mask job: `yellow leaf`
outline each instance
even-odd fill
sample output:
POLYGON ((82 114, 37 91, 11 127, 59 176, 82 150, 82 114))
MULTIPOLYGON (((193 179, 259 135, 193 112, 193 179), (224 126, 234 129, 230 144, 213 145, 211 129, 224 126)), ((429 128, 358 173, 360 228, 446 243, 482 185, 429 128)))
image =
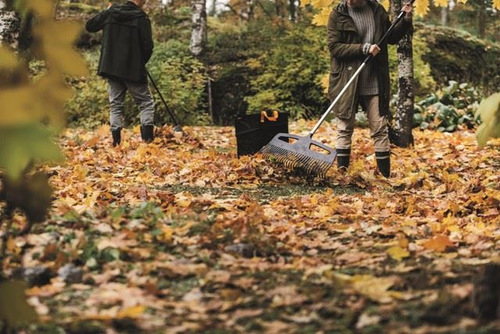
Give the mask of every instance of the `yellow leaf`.
POLYGON ((16 67, 18 64, 18 62, 14 53, 8 49, 0 46, 0 69, 8 69, 16 67))
POLYGON ((393 246, 386 251, 387 252, 389 256, 398 261, 400 261, 404 258, 405 258, 409 257, 410 253, 405 249, 401 247, 397 246, 393 246))
POLYGON ((429 10, 429 0, 419 0, 418 3, 414 4, 414 10, 416 15, 421 17, 426 15, 429 10))
POLYGON ((434 4, 439 7, 447 7, 448 5, 448 0, 434 0, 434 4))
POLYGON ((389 0, 381 0, 380 2, 383 7, 387 10, 389 10, 390 4, 389 0))
POLYGON ((478 108, 477 114, 480 115, 482 123, 477 130, 476 135, 477 140, 480 147, 484 147, 486 144, 489 138, 496 138, 500 137, 500 93, 496 93, 483 100, 480 104, 478 108))
POLYGON ((51 17, 53 14, 53 6, 54 4, 52 0, 25 0, 25 6, 30 9, 35 11, 36 12, 41 16, 47 17, 51 17))
POLYGON ((327 7, 323 7, 320 12, 314 16, 312 23, 318 26, 326 26, 328 21, 329 16, 331 11, 331 8, 327 7))
POLYGON ((335 282, 341 286, 349 286, 362 295, 366 296, 373 301, 383 303, 391 302, 393 298, 390 291, 387 290, 395 284, 395 278, 391 277, 376 277, 369 275, 357 275, 351 276, 339 273, 326 272, 328 278, 329 276, 335 282))
POLYGON ((168 227, 169 226, 164 226, 162 229, 163 234, 161 239, 164 241, 168 243, 172 242, 173 236, 173 232, 172 228, 168 227))
POLYGON ((72 43, 76 38, 81 30, 80 24, 73 22, 61 22, 53 21, 40 24, 36 31, 37 35, 42 41, 43 50, 49 70, 58 70, 65 74, 75 76, 80 76, 87 75, 88 71, 85 62, 79 53, 73 49, 72 43))
POLYGON ((330 6, 332 2, 331 0, 311 0, 310 2, 313 7, 319 9, 329 8, 329 11, 331 11, 332 7, 330 6))
POLYGON ((122 310, 118 312, 117 317, 118 318, 136 318, 143 314, 145 312, 146 308, 146 307, 142 305, 137 305, 139 306, 130 307, 122 310))
POLYGON ((500 10, 500 0, 493 0, 493 7, 499 10, 500 10))

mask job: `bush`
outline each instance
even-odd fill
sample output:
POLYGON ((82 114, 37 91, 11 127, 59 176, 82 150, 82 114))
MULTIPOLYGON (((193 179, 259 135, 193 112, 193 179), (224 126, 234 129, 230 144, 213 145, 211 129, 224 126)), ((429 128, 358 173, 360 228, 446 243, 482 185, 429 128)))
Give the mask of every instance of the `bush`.
POLYGON ((70 84, 74 91, 74 96, 68 102, 65 108, 68 116, 68 124, 71 126, 82 126, 92 128, 108 123, 109 118, 108 113, 108 104, 109 104, 106 81, 96 75, 99 56, 97 48, 83 53, 88 64, 91 74, 89 77, 71 80, 70 84))
POLYGON ((264 109, 271 108, 290 113, 292 118, 310 118, 322 113, 328 106, 327 96, 321 84, 321 79, 328 70, 328 52, 326 48, 326 38, 324 29, 305 23, 298 23, 288 28, 287 32, 267 51, 253 63, 252 67, 260 73, 256 78, 251 81, 253 95, 245 98, 249 105, 249 112, 259 112, 264 109))
MULTIPOLYGON (((189 53, 188 46, 176 40, 170 40, 165 43, 161 43, 156 46, 154 54, 148 66, 150 72, 157 84, 170 109, 175 113, 180 120, 182 124, 193 125, 191 124, 204 125, 210 124, 211 120, 209 115, 204 106, 204 102, 205 86, 207 81, 207 77, 204 65, 189 53)), ((161 111, 157 113, 158 121, 161 124, 172 122, 165 110, 158 97, 155 102, 161 111)))
POLYGON ((459 84, 454 81, 450 81, 449 86, 445 88, 440 92, 431 94, 415 104, 415 112, 413 118, 413 126, 423 129, 431 129, 443 132, 452 132, 458 129, 465 128, 473 128, 479 121, 473 117, 479 105, 481 97, 477 90, 465 83, 459 84))
POLYGON ((480 88, 487 95, 497 91, 500 86, 500 47, 496 44, 487 42, 471 35, 463 31, 446 27, 431 26, 420 23, 415 23, 416 36, 420 36, 419 38, 425 39, 431 51, 425 53, 422 57, 431 67, 431 74, 439 86, 444 86, 451 80, 459 82, 466 82, 480 88))

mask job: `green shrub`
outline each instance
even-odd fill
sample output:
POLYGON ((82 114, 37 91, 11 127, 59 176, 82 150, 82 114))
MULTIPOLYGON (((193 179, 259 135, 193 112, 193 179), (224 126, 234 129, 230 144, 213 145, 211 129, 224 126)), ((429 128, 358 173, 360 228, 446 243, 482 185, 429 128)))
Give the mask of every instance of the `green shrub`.
POLYGON ((472 128, 479 122, 474 116, 479 104, 481 97, 477 90, 465 83, 459 84, 454 81, 450 81, 449 86, 437 93, 432 93, 422 100, 415 104, 415 112, 413 118, 413 126, 423 129, 431 129, 443 132, 451 132, 465 127, 472 128))
POLYGON ((305 23, 299 23, 290 27, 286 33, 252 65, 260 74, 251 81, 253 95, 245 98, 249 105, 249 112, 259 112, 267 107, 290 113, 292 118, 314 117, 324 111, 328 106, 327 96, 321 84, 321 79, 328 70, 328 61, 329 57, 326 48, 326 39, 324 29, 305 23))
MULTIPOLYGON (((176 40, 170 40, 165 43, 161 43, 156 46, 154 54, 148 65, 149 70, 157 84, 170 109, 174 112, 183 124, 194 124, 203 125, 210 124, 210 116, 204 106, 204 102, 205 86, 207 82, 206 70, 203 64, 189 53, 188 46, 176 40)), ((160 110, 157 114, 159 124, 172 123, 168 115, 156 93, 155 92, 156 104, 160 110)))
POLYGON ((90 76, 78 80, 74 79, 69 82, 74 91, 74 96, 70 99, 66 105, 66 109, 69 126, 82 126, 92 128, 108 123, 109 115, 108 103, 109 104, 107 89, 107 82, 96 74, 99 57, 99 52, 95 49, 83 53, 91 72, 90 76))

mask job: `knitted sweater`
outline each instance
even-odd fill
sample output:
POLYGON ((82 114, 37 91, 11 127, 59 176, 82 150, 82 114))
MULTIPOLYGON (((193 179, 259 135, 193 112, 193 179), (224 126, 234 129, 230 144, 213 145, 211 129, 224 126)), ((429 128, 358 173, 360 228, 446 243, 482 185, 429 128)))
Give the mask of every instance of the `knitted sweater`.
MULTIPOLYGON (((348 10, 349 14, 353 20, 359 34, 363 48, 363 52, 368 55, 370 46, 370 45, 376 43, 373 39, 374 39, 375 26, 373 13, 370 7, 366 4, 361 7, 349 7, 348 10)), ((374 66, 374 62, 369 61, 360 74, 358 86, 358 95, 378 95, 378 87, 377 72, 374 66)))

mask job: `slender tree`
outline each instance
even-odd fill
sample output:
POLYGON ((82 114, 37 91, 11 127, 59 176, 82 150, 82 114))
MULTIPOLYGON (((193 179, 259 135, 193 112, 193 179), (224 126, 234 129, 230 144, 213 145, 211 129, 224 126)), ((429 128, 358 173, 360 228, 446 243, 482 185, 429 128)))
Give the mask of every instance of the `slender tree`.
MULTIPOLYGON (((412 122, 414 111, 414 93, 413 60, 413 49, 412 44, 413 30, 411 29, 399 42, 397 46, 398 74, 398 95, 395 115, 390 138, 392 143, 400 147, 407 147, 413 144, 412 122)), ((398 13, 402 6, 402 0, 393 0, 391 6, 395 14, 398 13)))
POLYGON ((0 45, 5 45, 10 47, 14 49, 18 49, 18 41, 21 21, 17 13, 9 8, 7 0, 0 0, 0 45))
POLYGON ((192 14, 192 28, 190 46, 190 51, 194 56, 198 57, 205 51, 207 42, 207 25, 206 4, 206 0, 192 0, 191 4, 192 14))

